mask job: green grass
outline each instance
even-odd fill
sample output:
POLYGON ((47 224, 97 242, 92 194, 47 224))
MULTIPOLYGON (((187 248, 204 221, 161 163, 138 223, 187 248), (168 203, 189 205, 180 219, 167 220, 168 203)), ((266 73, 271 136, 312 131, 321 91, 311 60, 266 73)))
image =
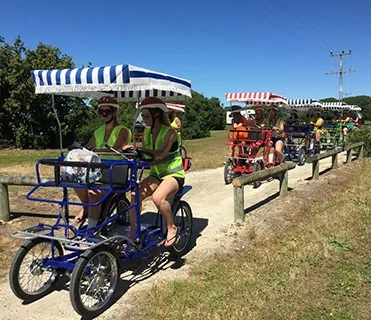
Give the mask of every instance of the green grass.
POLYGON ((211 131, 211 136, 207 138, 192 140, 185 140, 183 143, 187 151, 188 156, 192 157, 192 170, 197 170, 211 168, 215 168, 223 166, 228 149, 226 142, 228 135, 227 131, 221 130, 223 131, 211 131))
POLYGON ((305 203, 301 205, 293 205, 290 209, 290 222, 284 230, 279 224, 273 236, 259 236, 253 239, 246 234, 244 240, 254 245, 248 249, 243 249, 207 262, 203 261, 194 268, 189 279, 158 283, 151 288, 146 295, 141 296, 138 319, 163 319, 169 317, 179 319, 322 319, 371 319, 370 307, 371 295, 371 173, 367 169, 371 164, 369 158, 358 169, 344 177, 347 183, 333 184, 333 189, 328 190, 328 185, 323 186, 327 189, 326 195, 319 189, 315 196, 316 202, 307 201, 305 191, 300 195, 305 203))
POLYGON ((14 166, 15 164, 20 165, 34 165, 36 161, 41 158, 47 158, 49 157, 54 158, 60 154, 60 150, 30 150, 8 149, 0 150, 0 166, 14 166))
MULTIPOLYGON (((187 150, 188 156, 192 158, 192 171, 209 168, 214 168, 222 166, 225 160, 224 156, 227 154, 228 149, 226 143, 228 133, 225 131, 212 131, 210 137, 202 139, 190 140, 184 140, 183 143, 187 150)), ((5 150, 0 150, 0 170, 16 165, 20 165, 32 169, 37 159, 50 157, 52 158, 58 156, 60 152, 59 150, 29 150, 7 149, 5 150)))

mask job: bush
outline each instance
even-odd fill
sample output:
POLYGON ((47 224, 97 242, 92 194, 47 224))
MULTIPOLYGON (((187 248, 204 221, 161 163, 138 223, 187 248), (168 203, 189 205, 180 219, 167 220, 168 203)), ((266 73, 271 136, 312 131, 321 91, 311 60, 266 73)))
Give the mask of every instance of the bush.
POLYGON ((364 141, 364 156, 371 156, 371 126, 362 126, 361 130, 354 130, 348 135, 348 139, 347 140, 346 145, 357 142, 364 141))

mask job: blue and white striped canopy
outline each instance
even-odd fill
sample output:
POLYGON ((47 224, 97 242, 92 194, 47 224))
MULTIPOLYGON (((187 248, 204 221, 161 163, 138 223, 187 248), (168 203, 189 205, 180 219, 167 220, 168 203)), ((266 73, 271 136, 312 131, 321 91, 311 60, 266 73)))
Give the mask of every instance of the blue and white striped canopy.
POLYGON ((129 101, 136 101, 141 98, 150 96, 176 100, 182 97, 191 97, 191 85, 190 81, 184 79, 138 67, 131 65, 114 65, 116 66, 94 67, 53 70, 33 70, 32 75, 35 86, 35 92, 43 94, 50 93, 63 95, 76 96, 87 98, 97 98, 109 94, 115 96, 120 100, 129 101))
POLYGON ((361 111, 362 109, 357 105, 349 105, 344 102, 324 102, 323 104, 323 108, 325 109, 334 110, 338 110, 340 111, 348 109, 356 111, 361 111))
POLYGON ((288 103, 286 107, 293 109, 298 109, 302 110, 303 109, 307 109, 315 107, 316 108, 320 108, 322 107, 322 103, 317 100, 311 99, 288 99, 287 102, 288 103))

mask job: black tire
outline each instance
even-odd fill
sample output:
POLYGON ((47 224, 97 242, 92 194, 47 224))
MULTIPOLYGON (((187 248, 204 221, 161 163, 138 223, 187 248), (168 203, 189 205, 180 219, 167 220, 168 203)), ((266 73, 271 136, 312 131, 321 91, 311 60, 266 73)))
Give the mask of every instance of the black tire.
MULTIPOLYGON (((130 206, 130 201, 126 198, 126 194, 124 193, 115 193, 110 196, 105 202, 103 206, 99 221, 99 223, 101 223, 112 216, 121 212, 122 212, 130 206)), ((120 224, 129 224, 129 212, 127 211, 121 215, 119 219, 114 222, 116 222, 120 224)))
MULTIPOLYGON (((263 167, 260 161, 258 161, 253 164, 253 172, 257 172, 262 170, 263 167)), ((255 181, 253 184, 253 188, 255 189, 260 187, 262 183, 261 183, 260 179, 259 181, 255 181)))
MULTIPOLYGON (((13 259, 9 273, 9 278, 10 286, 14 294, 19 298, 25 301, 33 301, 45 296, 53 290, 60 274, 59 270, 55 268, 48 268, 42 267, 42 263, 43 259, 52 258, 51 243, 50 239, 36 238, 31 240, 26 241, 20 248, 13 259), (22 265, 29 253, 32 255, 29 263, 22 267, 22 265), (29 277, 34 277, 38 288, 30 289, 30 287, 34 281, 29 277), (26 275, 28 270, 30 274, 25 283, 21 280, 28 276, 26 275), (41 252, 36 252, 38 248, 41 252), (24 287, 28 285, 28 289, 24 287)), ((63 249, 61 245, 58 241, 54 241, 55 249, 55 257, 62 256, 63 254, 63 249)))
POLYGON ((306 162, 306 153, 305 148, 300 148, 298 151, 298 166, 303 166, 306 162))
POLYGON ((191 242, 193 226, 193 217, 191 208, 186 201, 181 200, 174 211, 173 215, 174 223, 179 230, 179 235, 177 241, 169 249, 170 254, 175 257, 180 257, 185 254, 188 250, 191 242))
POLYGON ((231 160, 227 160, 226 164, 225 162, 224 173, 224 178, 225 184, 230 184, 232 181, 234 177, 234 175, 232 171, 233 167, 233 164, 231 160))
POLYGON ((107 246, 101 246, 92 250, 87 250, 78 260, 72 273, 70 284, 70 300, 75 311, 83 317, 90 318, 94 318, 110 307, 112 302, 119 277, 119 267, 116 255, 113 249, 107 246), (108 288, 105 282, 109 281, 108 288), (98 293, 100 299, 96 299, 98 293))

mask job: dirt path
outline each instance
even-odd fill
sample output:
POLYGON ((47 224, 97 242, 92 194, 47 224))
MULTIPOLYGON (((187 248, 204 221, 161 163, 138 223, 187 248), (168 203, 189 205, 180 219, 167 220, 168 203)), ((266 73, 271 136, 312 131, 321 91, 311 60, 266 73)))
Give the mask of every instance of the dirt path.
MULTIPOLYGON (((196 244, 193 248, 185 257, 185 263, 180 269, 176 262, 169 262, 164 255, 148 263, 137 264, 121 276, 118 292, 118 301, 98 319, 110 319, 119 314, 131 320, 130 313, 131 299, 142 290, 146 290, 152 284, 163 279, 186 277, 190 267, 199 264, 201 260, 213 257, 222 248, 228 247, 236 236, 240 226, 233 223, 233 189, 231 185, 226 186, 223 181, 223 168, 197 172, 192 172, 187 175, 187 183, 194 187, 184 198, 191 205, 195 220, 196 244)), ((25 306, 12 294, 6 278, 0 282, 0 299, 1 313, 0 318, 4 320, 11 319, 53 319, 57 320, 80 319, 73 309, 69 300, 69 292, 65 289, 61 289, 40 300, 25 306)), ((277 179, 269 183, 263 183, 261 187, 257 189, 250 187, 245 187, 245 207, 250 213, 269 200, 276 197, 279 183, 277 179)), ((315 182, 305 180, 311 176, 312 165, 306 165, 289 171, 289 187, 294 190, 315 182)), ((322 171, 331 166, 330 158, 320 161, 320 170, 322 171)), ((254 226, 264 225, 264 218, 254 216, 254 226)), ((340 155, 339 164, 341 165, 344 156, 340 155)))

